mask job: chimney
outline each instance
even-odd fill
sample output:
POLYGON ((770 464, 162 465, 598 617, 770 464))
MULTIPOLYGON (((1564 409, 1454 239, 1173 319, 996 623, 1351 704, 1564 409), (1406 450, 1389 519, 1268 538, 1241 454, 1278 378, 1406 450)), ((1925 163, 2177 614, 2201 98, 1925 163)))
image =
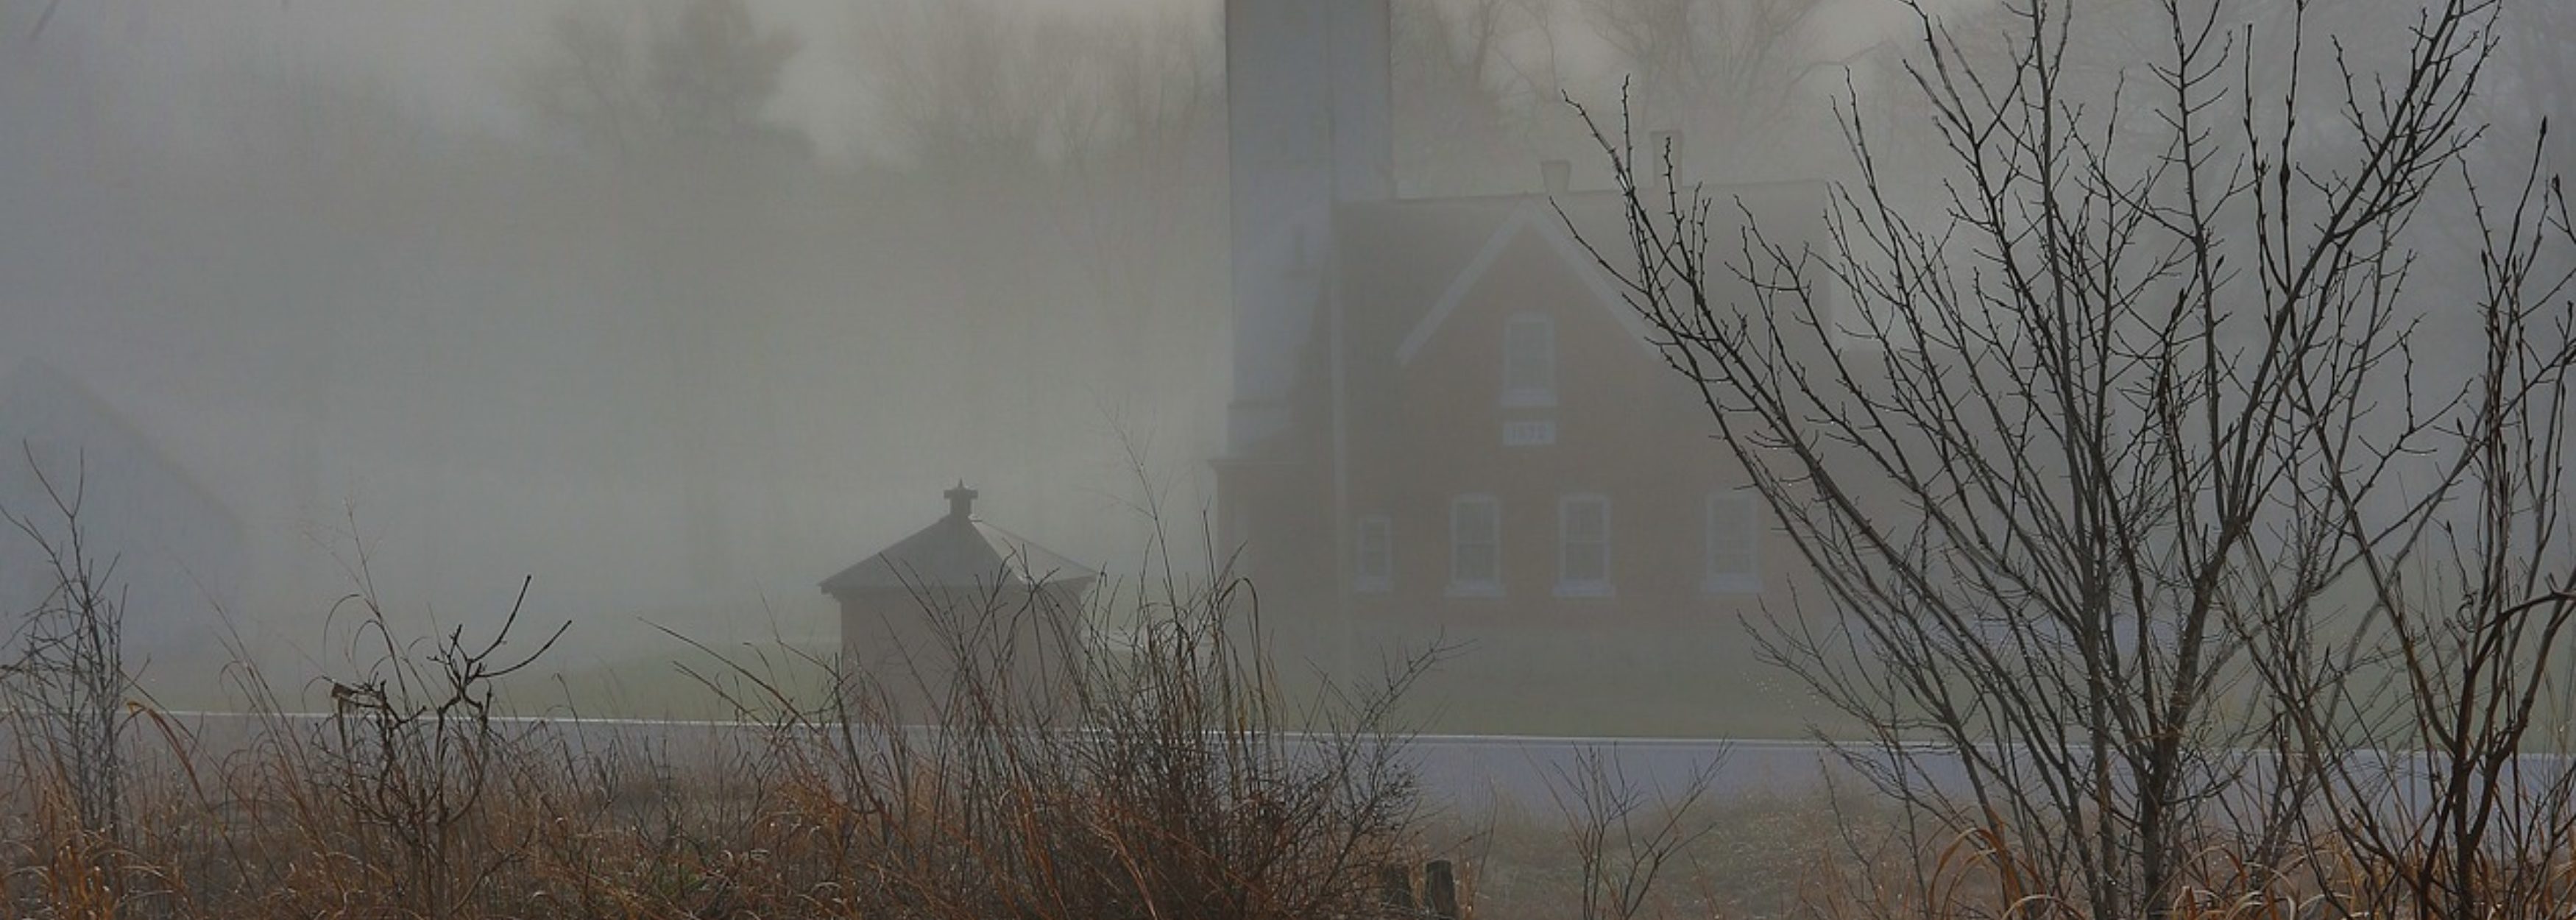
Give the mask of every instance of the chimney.
POLYGON ((957 486, 943 493, 950 503, 950 510, 949 514, 951 518, 963 520, 971 517, 972 504, 979 494, 977 490, 969 488, 960 480, 957 486))
POLYGON ((1337 205, 1390 200, 1394 195, 1390 0, 1224 0, 1234 357, 1227 441, 1229 455, 1248 457, 1288 428, 1291 397, 1333 298, 1337 205))
POLYGON ((1561 159, 1544 160, 1540 165, 1544 192, 1549 195, 1558 195, 1567 193, 1570 189, 1570 179, 1571 165, 1570 161, 1561 159))

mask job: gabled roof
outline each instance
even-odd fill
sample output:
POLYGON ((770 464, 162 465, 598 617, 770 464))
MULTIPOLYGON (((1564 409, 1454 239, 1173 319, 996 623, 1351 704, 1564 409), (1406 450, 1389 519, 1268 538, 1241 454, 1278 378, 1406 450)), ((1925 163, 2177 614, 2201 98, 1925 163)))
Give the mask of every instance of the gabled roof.
MULTIPOLYGON (((0 471, 28 475, 26 451, 36 450, 48 476, 79 476, 93 471, 72 468, 84 463, 102 470, 127 463, 147 470, 168 487, 157 499, 189 502, 184 512, 220 522, 229 535, 237 537, 242 526, 233 511, 125 416, 77 378, 44 361, 24 358, 0 380, 0 471), (60 456, 41 456, 48 450, 61 451, 60 456)), ((115 486, 129 491, 143 486, 128 480, 115 486)), ((156 514, 184 513, 179 507, 160 507, 156 514)))
MULTIPOLYGON (((1519 257, 1523 241, 1535 238, 1543 255, 1559 263, 1599 308, 1607 311, 1645 352, 1655 350, 1644 320, 1627 301, 1623 283, 1600 267, 1586 240, 1619 265, 1634 258, 1624 197, 1614 190, 1587 190, 1561 193, 1412 199, 1344 204, 1337 209, 1337 230, 1342 239, 1338 284, 1346 304, 1341 335, 1348 360, 1400 368, 1443 329, 1445 321, 1475 297, 1493 269, 1519 257)), ((1794 246, 1799 238, 1822 239, 1823 186, 1813 181, 1702 185, 1711 201, 1709 239, 1730 248, 1747 212, 1759 216, 1773 240, 1794 246)))
MULTIPOLYGON (((972 514, 952 493, 952 513, 888 548, 837 573, 821 583, 823 592, 832 596, 854 591, 1021 587, 1049 584, 1064 585, 1096 578, 1099 573, 987 522, 972 514)), ((960 488, 970 502, 973 492, 960 488)))
POLYGON ((1448 284, 1432 306, 1409 331, 1396 350, 1397 363, 1407 364, 1474 289, 1515 240, 1528 233, 1544 241, 1590 294, 1593 302, 1609 312, 1630 334, 1629 338, 1650 356, 1655 352, 1649 329, 1618 287, 1619 283, 1600 266, 1594 254, 1568 232, 1564 216, 1540 197, 1522 200, 1485 241, 1463 269, 1448 284))
MULTIPOLYGON (((1402 199, 1343 203, 1335 207, 1336 248, 1331 295, 1339 303, 1330 318, 1316 318, 1323 335, 1305 345, 1297 388, 1289 399, 1297 418, 1277 441, 1227 459, 1232 464, 1322 461, 1335 415, 1382 425, 1399 401, 1369 398, 1343 400, 1335 393, 1384 394, 1402 391, 1410 357, 1445 331, 1459 312, 1474 314, 1479 297, 1492 295, 1516 259, 1543 258, 1585 299, 1594 300, 1649 357, 1656 347, 1617 279, 1608 275, 1583 243, 1589 240, 1617 265, 1633 258, 1624 198, 1615 190, 1586 190, 1547 195, 1526 194, 1402 199)), ((1747 212, 1759 216, 1772 238, 1786 245, 1822 238, 1823 187, 1813 182, 1710 184, 1703 189, 1712 200, 1710 238, 1721 242, 1736 238, 1747 212)))

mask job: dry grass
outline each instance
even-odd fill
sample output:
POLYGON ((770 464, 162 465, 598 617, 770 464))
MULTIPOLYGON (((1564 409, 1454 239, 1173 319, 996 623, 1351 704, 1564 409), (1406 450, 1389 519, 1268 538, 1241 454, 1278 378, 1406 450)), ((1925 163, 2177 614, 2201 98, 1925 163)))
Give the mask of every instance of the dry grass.
POLYGON ((1416 786, 1384 721, 1410 670, 1383 687, 1291 707, 1273 689, 1230 580, 1150 599, 1161 624, 1118 653, 1064 657, 1041 688, 1017 658, 1092 647, 1071 635, 1050 636, 1053 651, 992 644, 998 619, 1080 623, 1044 608, 1047 596, 922 597, 944 638, 914 674, 856 674, 827 661, 792 662, 795 674, 827 665, 838 686, 814 707, 775 670, 712 656, 700 663, 703 685, 761 728, 699 739, 495 718, 494 685, 527 660, 501 654, 501 637, 397 641, 371 594, 352 597, 373 663, 329 684, 337 711, 326 717, 289 716, 257 674, 240 674, 257 716, 221 732, 194 732, 141 705, 125 724, 126 820, 91 827, 74 806, 80 783, 26 712, 0 723, 0 915, 36 917, 807 917, 987 918, 1352 917, 1379 915, 1374 884, 1383 865, 1418 858, 1416 786))
MULTIPOLYGON (((491 685, 520 663, 458 633, 421 645, 393 641, 371 599, 359 598, 382 658, 332 686, 341 709, 327 718, 290 717, 253 674, 241 675, 259 715, 217 736, 135 706, 126 725, 125 820, 112 828, 84 822, 69 761, 21 721, 0 721, 0 915, 32 917, 854 917, 1058 920, 1394 917, 1377 891, 1385 867, 1453 858, 1467 915, 1478 920, 1689 918, 2085 918, 2086 897, 2040 872, 2005 833, 1921 831, 1893 804, 1821 797, 1724 801, 1631 795, 1596 775, 1563 775, 1565 799, 1534 810, 1503 803, 1472 824, 1424 811, 1389 713, 1422 661, 1399 668, 1387 686, 1292 708, 1280 699, 1229 582, 1154 600, 1163 625, 1117 655, 1090 655, 1035 687, 996 637, 1022 634, 972 624, 1046 612, 1000 595, 933 602, 947 644, 922 654, 941 674, 852 674, 820 661, 757 663, 707 656, 702 685, 758 729, 704 734, 492 719, 491 685), (822 706, 781 675, 818 669, 838 682, 822 706)), ((2421 915, 2424 868, 2322 835, 2264 859, 2214 833, 2164 917, 2174 920, 2290 920, 2421 915)), ((2510 916, 2576 916, 2576 880, 2566 863, 2489 859, 2460 898, 2510 916)))
MULTIPOLYGON (((971 745, 922 735, 854 757, 846 736, 784 718, 760 734, 703 742, 643 737, 585 742, 563 731, 523 729, 456 746, 449 777, 488 776, 478 798, 446 811, 393 808, 406 800, 386 789, 434 763, 368 759, 347 722, 272 718, 226 749, 162 725, 142 712, 128 825, 113 834, 80 826, 65 779, 20 750, 0 799, 0 911, 27 917, 753 917, 1310 917, 1371 915, 1377 867, 1441 854, 1458 860, 1462 895, 1478 920, 1585 917, 1568 815, 1506 806, 1470 825, 1416 814, 1401 783, 1376 786, 1365 770, 1290 756, 1249 765, 1218 743, 1163 752, 1112 741, 980 738, 971 745), (1236 787, 1227 770, 1268 778, 1236 787)), ((1908 835, 1896 810, 1805 797, 1706 804, 1693 820, 1705 825, 1631 917, 2079 918, 2084 900, 2036 875, 2013 842, 1991 833, 1908 835)), ((2223 845, 2206 851, 2167 916, 2179 920, 2251 920, 2415 916, 2403 882, 2414 867, 2365 859, 2328 839, 2268 865, 2223 845)), ((2576 905, 2568 865, 2488 867, 2495 892, 2540 890, 2551 905, 2576 905)), ((2547 914, 2525 897, 2515 914, 2547 914)))

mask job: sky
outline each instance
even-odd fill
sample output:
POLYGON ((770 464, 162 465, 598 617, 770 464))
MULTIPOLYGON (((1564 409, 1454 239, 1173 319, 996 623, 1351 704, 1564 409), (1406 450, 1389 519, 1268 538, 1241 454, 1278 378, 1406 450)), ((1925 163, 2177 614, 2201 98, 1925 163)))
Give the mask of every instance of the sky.
MULTIPOLYGON (((509 97, 513 70, 544 51, 552 22, 570 11, 613 11, 621 17, 657 6, 594 0, 463 0, 419 4, 398 0, 108 0, 62 4, 45 24, 50 54, 76 55, 87 73, 110 72, 107 81, 126 106, 122 127, 173 140, 220 127, 221 112, 173 103, 210 74, 245 67, 383 85, 444 128, 503 133, 524 130, 527 113, 509 97)), ((765 27, 791 31, 806 48, 792 60, 770 114, 836 156, 884 155, 867 138, 876 101, 866 73, 854 65, 866 19, 922 0, 763 0, 750 8, 765 27)), ((1904 7, 1886 0, 1832 0, 1815 16, 1812 40, 1826 57, 1844 58, 1912 27, 1904 7)), ((1217 4, 1203 0, 1019 0, 1008 7, 1034 14, 1120 19, 1146 12, 1213 22, 1217 4)), ((1577 80, 1598 80, 1615 76, 1621 65, 1595 39, 1569 27, 1553 40, 1577 80)), ((10 0, 10 32, 26 35, 47 7, 46 0, 10 0)), ((1991 0, 1936 0, 1925 7, 1943 15, 1982 9, 1991 0)), ((1548 4, 1549 15, 1567 26, 1579 17, 1570 4, 1548 4)))

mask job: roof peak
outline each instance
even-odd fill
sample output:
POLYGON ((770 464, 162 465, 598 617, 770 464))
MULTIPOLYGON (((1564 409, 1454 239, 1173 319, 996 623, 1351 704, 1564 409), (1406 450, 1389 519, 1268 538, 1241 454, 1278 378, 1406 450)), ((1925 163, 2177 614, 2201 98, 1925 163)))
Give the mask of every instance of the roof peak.
POLYGON ((1005 585, 1034 588, 1043 585, 1083 586, 1100 574, 973 515, 972 503, 979 493, 961 482, 945 493, 951 504, 951 514, 822 582, 823 592, 837 596, 852 591, 916 591, 924 589, 985 588, 1005 585))

